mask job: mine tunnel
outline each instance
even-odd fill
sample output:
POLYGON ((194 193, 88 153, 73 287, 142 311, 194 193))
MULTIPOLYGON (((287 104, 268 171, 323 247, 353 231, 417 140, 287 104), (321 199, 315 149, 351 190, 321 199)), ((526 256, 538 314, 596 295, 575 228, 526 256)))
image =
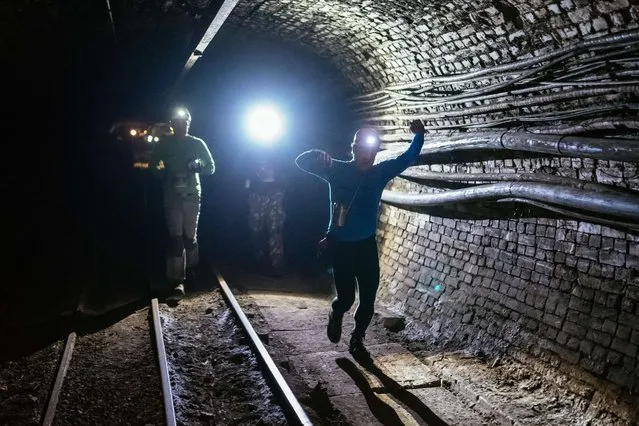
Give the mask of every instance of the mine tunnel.
MULTIPOLYGON (((131 361, 142 352, 153 363, 154 353, 141 334, 150 297, 163 298, 168 288, 165 259, 171 243, 164 212, 162 182, 148 169, 151 154, 173 130, 169 122, 178 107, 192 114, 190 133, 204 141, 215 162, 215 174, 203 176, 197 237, 201 255, 195 276, 180 303, 160 306, 179 424, 287 424, 278 411, 265 409, 255 395, 264 383, 224 376, 228 387, 201 365, 225 364, 228 371, 256 362, 251 355, 214 347, 215 339, 243 343, 215 288, 216 270, 225 276, 314 424, 574 424, 631 425, 639 423, 639 7, 637 0, 346 1, 342 0, 142 0, 68 1, 42 0, 2 5, 5 70, 5 232, 9 232, 1 294, 0 424, 33 424, 43 418, 66 333, 72 324, 81 342, 67 375, 76 388, 61 388, 58 424, 162 424, 162 416, 133 389, 146 383, 113 371, 147 371, 131 361), (295 157, 313 148, 325 151, 338 161, 349 162, 356 130, 374 129, 380 137, 376 164, 395 159, 410 147, 415 119, 424 124, 424 142, 416 160, 383 188, 374 235, 379 259, 379 283, 372 320, 365 341, 379 369, 367 372, 347 357, 354 308, 345 314, 342 341, 330 343, 326 328, 334 290, 333 264, 317 253, 331 216, 328 185, 297 167, 295 157), (274 272, 257 262, 251 225, 250 180, 253 165, 266 157, 276 162, 285 182, 281 207, 283 267, 274 272), (247 113, 260 104, 276 108, 282 127, 274 140, 260 140, 273 118, 252 134, 246 128, 247 113), (218 410, 199 404, 197 396, 233 402, 218 410), (112 349, 130 341, 125 357, 112 349), (104 401, 112 410, 90 411, 104 401), (102 372, 96 359, 113 362, 102 372), (88 388, 88 375, 103 391, 88 388), (252 404, 234 401, 241 394, 252 404), (104 343, 115 335, 119 344, 104 343)), ((158 387, 152 368, 147 381, 158 387)))

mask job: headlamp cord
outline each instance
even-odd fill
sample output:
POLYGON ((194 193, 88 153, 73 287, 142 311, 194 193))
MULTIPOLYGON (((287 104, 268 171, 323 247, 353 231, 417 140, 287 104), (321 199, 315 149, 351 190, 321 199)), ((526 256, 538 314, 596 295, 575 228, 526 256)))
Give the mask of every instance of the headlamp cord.
POLYGON ((367 170, 365 174, 361 179, 357 187, 355 192, 352 197, 347 208, 346 209, 346 214, 348 214, 356 196, 363 182, 366 178, 368 175, 370 170, 367 170))

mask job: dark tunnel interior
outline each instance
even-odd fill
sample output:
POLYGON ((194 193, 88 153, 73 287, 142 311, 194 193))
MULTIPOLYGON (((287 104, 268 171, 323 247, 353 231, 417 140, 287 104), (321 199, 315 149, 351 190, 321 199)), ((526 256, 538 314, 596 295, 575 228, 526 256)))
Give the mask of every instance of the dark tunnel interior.
POLYGON ((248 241, 245 162, 260 155, 276 155, 287 178, 285 241, 285 253, 288 270, 304 274, 322 273, 324 265, 316 257, 316 243, 324 231, 328 213, 324 207, 328 187, 299 171, 293 162, 296 155, 310 148, 329 149, 338 159, 348 157, 348 144, 356 124, 347 102, 352 90, 333 64, 302 47, 237 29, 223 29, 194 69, 173 93, 189 44, 181 32, 151 27, 134 35, 123 33, 115 41, 106 30, 89 25, 87 11, 67 10, 52 23, 48 17, 25 19, 24 36, 7 46, 15 66, 9 89, 16 100, 5 103, 13 132, 6 141, 14 159, 9 162, 11 213, 10 240, 18 243, 8 248, 10 279, 4 280, 4 327, 10 331, 70 311, 82 291, 93 309, 118 306, 147 296, 149 286, 162 285, 166 239, 160 181, 132 165, 131 146, 108 132, 116 121, 165 122, 175 106, 187 106, 193 114, 191 133, 205 140, 216 162, 216 174, 204 178, 199 234, 202 256, 208 261, 250 267, 251 255, 248 241), (285 121, 285 131, 277 144, 266 148, 248 139, 243 121, 248 107, 265 102, 279 106, 285 121), (27 49, 37 43, 38 55, 27 49))
MULTIPOLYGON (((3 0, 0 4, 0 50, 2 54, 3 201, 4 248, 0 298, 0 365, 17 362, 62 341, 71 325, 82 337, 118 324, 147 306, 150 298, 169 289, 165 260, 170 242, 164 212, 162 183, 139 160, 152 151, 138 130, 168 123, 177 106, 189 108, 193 118, 190 133, 204 140, 216 163, 215 175, 202 177, 202 199, 198 233, 205 282, 214 283, 213 265, 255 278, 255 288, 269 280, 290 290, 281 304, 287 316, 290 298, 306 297, 295 285, 322 287, 322 298, 336 291, 329 262, 318 257, 317 242, 324 236, 329 215, 328 186, 295 166, 295 156, 312 148, 324 149, 337 159, 348 159, 355 130, 367 126, 379 132, 377 162, 394 159, 414 146, 412 120, 423 120, 425 136, 414 161, 386 183, 369 236, 376 243, 379 278, 373 295, 375 324, 387 343, 397 337, 403 348, 430 362, 426 349, 475 358, 500 380, 508 358, 542 377, 531 391, 540 396, 552 385, 562 401, 589 418, 613 418, 617 409, 636 419, 639 361, 639 0, 461 0, 437 1, 345 0, 3 0), (258 274, 251 247, 246 180, 249 163, 275 156, 286 178, 284 239, 285 277, 258 274), (274 145, 256 143, 243 123, 250 108, 264 103, 276 106, 284 118, 284 132, 274 145), (234 5, 205 49, 195 51, 225 3, 234 5), (407 327, 395 334, 384 323, 396 319, 407 327), (195 65, 184 75, 185 64, 196 57, 195 65)), ((333 339, 325 335, 328 300, 321 300, 309 321, 303 307, 299 326, 321 331, 321 339, 303 328, 291 330, 319 344, 313 356, 334 352, 333 339)), ((505 412, 521 401, 514 395, 505 412)), ((311 346, 296 341, 304 353, 311 346)))

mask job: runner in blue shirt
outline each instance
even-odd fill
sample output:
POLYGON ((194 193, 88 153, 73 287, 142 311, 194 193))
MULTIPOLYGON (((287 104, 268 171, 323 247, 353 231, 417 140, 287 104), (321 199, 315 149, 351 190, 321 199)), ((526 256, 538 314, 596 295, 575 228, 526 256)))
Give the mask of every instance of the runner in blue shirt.
POLYGON ((332 212, 326 237, 323 241, 333 262, 333 274, 337 296, 332 302, 327 329, 329 341, 336 343, 340 341, 343 315, 354 304, 356 284, 359 290, 359 304, 355 314, 355 327, 349 343, 349 351, 355 358, 369 359, 370 355, 363 344, 365 333, 374 313, 374 304, 379 281, 379 262, 375 235, 382 192, 389 181, 400 174, 416 160, 424 143, 424 124, 419 120, 411 123, 410 130, 415 134, 409 149, 396 158, 374 164, 380 145, 380 137, 374 129, 364 128, 356 132, 351 146, 353 159, 349 161, 334 160, 328 153, 318 150, 311 150, 303 153, 296 158, 296 163, 299 168, 322 179, 329 184, 329 204, 332 212))

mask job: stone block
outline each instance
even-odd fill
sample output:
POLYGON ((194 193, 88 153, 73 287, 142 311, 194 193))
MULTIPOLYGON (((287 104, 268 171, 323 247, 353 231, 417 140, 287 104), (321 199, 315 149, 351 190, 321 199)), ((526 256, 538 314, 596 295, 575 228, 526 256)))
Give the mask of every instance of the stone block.
POLYGON ((637 379, 628 371, 622 367, 613 367, 608 370, 607 379, 612 382, 620 386, 631 389, 637 379))
POLYGON ((520 234, 518 239, 518 243, 525 246, 535 246, 536 244, 536 237, 533 235, 520 234))
POLYGON ((572 335, 578 337, 585 337, 587 332, 587 329, 575 323, 568 321, 566 321, 561 329, 570 335, 572 335))
POLYGON ((616 320, 619 314, 617 310, 613 308, 609 308, 598 304, 593 304, 592 307, 591 315, 595 318, 606 320, 606 319, 611 320, 616 320))
POLYGON ((629 340, 629 339, 631 332, 631 328, 623 324, 619 324, 615 333, 616 337, 622 340, 629 340))
POLYGON ((584 313, 590 313, 592 309, 592 302, 573 296, 571 296, 569 304, 569 308, 584 313))
POLYGON ((597 330, 589 329, 586 334, 586 338, 596 344, 604 348, 608 348, 613 338, 608 334, 596 331, 597 330))
POLYGON ((562 327, 563 320, 560 316, 554 315, 550 313, 545 313, 543 316, 542 321, 546 324, 557 329, 561 329, 562 327))
POLYGON ((493 259, 497 259, 499 255, 499 250, 491 247, 485 247, 484 250, 484 255, 489 258, 493 259))
POLYGON ((577 246, 575 252, 575 256, 595 261, 597 261, 599 257, 599 250, 594 248, 583 246, 577 246))
POLYGON ((621 266, 625 264, 626 258, 625 254, 616 251, 604 250, 602 249, 599 253, 599 261, 604 264, 608 265, 617 266, 621 266))
POLYGON ((554 249, 558 251, 559 252, 567 254, 575 254, 576 245, 573 243, 565 241, 555 241, 554 245, 554 249))
POLYGON ((537 261, 536 263, 535 261, 535 266, 534 270, 539 273, 545 276, 552 276, 554 268, 554 265, 550 263, 542 261, 537 261))
POLYGON ((523 256, 519 256, 517 259, 516 265, 522 268, 527 268, 525 269, 533 270, 535 267, 535 260, 528 257, 523 256))

